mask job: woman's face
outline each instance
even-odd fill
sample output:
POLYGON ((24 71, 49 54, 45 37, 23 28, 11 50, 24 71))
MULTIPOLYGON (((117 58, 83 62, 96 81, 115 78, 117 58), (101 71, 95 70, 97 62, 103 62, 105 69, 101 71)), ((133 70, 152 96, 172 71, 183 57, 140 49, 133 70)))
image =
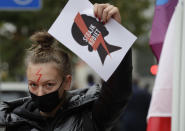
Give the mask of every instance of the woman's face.
POLYGON ((61 97, 64 91, 64 90, 68 90, 70 88, 71 78, 70 76, 67 76, 67 80, 62 77, 58 69, 57 68, 57 64, 53 63, 35 64, 29 63, 27 69, 27 73, 28 85, 30 92, 38 96, 42 96, 43 95, 48 94, 57 90, 60 86, 62 82, 63 82, 62 86, 59 91, 59 96, 61 97))

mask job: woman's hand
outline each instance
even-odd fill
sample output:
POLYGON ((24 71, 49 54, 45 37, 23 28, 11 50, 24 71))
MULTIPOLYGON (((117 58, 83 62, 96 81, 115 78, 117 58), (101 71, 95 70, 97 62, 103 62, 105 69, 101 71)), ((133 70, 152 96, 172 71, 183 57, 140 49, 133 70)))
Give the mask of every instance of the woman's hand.
POLYGON ((96 4, 98 3, 94 4, 94 12, 95 16, 99 19, 100 22, 102 20, 104 24, 108 22, 109 21, 111 17, 115 19, 117 22, 121 23, 121 18, 120 13, 118 8, 114 6, 107 3, 108 4, 96 4))

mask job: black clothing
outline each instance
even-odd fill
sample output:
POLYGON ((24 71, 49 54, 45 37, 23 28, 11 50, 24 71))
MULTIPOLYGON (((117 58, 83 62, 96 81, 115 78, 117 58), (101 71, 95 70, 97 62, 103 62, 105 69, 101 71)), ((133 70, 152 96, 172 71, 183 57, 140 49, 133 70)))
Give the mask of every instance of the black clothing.
POLYGON ((131 49, 122 61, 117 70, 116 70, 108 81, 103 83, 102 88, 97 85, 90 88, 84 88, 67 92, 66 95, 66 99, 61 108, 57 112, 54 118, 46 118, 40 115, 39 111, 30 97, 20 99, 15 101, 9 102, 4 102, 0 107, 0 127, 6 127, 6 131, 108 131, 112 128, 119 118, 128 100, 131 93, 132 77, 132 72, 131 49))
POLYGON ((151 97, 150 93, 145 89, 143 89, 137 86, 138 85, 133 85, 132 90, 133 88, 133 94, 131 98, 128 102, 127 106, 124 113, 120 118, 119 122, 118 123, 112 131, 146 131, 147 123, 146 119, 147 117, 149 107, 150 103, 151 97))

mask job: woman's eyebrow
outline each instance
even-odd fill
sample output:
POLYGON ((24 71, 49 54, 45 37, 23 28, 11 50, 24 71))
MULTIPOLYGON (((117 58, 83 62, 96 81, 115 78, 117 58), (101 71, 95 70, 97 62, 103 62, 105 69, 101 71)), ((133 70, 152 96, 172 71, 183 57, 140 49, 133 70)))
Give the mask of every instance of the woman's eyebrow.
POLYGON ((55 80, 46 80, 48 81, 44 81, 43 83, 52 82, 56 82, 57 83, 59 81, 55 80))
POLYGON ((28 80, 28 82, 32 82, 36 83, 36 82, 32 80, 28 80))

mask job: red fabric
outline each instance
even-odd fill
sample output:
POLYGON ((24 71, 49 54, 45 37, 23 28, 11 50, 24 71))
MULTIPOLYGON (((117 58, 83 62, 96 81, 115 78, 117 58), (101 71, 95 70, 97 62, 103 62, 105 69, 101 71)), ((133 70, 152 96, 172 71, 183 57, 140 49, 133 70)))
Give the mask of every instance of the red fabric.
POLYGON ((171 117, 150 117, 148 121, 147 130, 148 131, 171 131, 171 117))

